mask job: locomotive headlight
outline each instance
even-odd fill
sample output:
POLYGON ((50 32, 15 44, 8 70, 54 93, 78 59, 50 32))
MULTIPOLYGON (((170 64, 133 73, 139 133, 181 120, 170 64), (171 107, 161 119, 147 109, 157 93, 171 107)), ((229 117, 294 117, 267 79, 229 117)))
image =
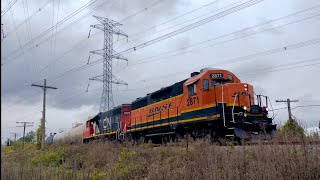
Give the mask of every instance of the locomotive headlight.
POLYGON ((269 111, 268 107, 267 109, 266 107, 266 111, 269 111))
POLYGON ((242 109, 247 110, 247 107, 245 106, 242 107, 244 108, 242 109))
POLYGON ((246 84, 244 84, 244 86, 246 89, 248 85, 246 84))
POLYGON ((247 117, 247 113, 244 113, 243 116, 246 117, 247 117))

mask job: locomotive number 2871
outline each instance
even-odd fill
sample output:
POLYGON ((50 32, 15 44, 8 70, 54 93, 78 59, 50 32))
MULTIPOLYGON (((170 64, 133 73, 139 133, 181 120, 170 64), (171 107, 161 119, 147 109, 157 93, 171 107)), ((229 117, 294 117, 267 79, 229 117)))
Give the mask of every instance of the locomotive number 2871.
POLYGON ((191 106, 197 104, 199 104, 199 97, 189 97, 187 100, 187 106, 191 106))

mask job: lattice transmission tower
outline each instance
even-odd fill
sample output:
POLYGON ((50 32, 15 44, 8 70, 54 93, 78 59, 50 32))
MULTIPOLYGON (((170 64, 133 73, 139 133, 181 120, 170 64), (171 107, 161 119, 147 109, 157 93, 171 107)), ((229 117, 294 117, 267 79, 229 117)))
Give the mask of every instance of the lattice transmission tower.
POLYGON ((92 28, 98 29, 104 32, 104 48, 98 50, 90 51, 88 62, 89 65, 90 55, 95 54, 103 56, 103 74, 95 77, 89 78, 89 82, 92 80, 103 82, 103 88, 100 105, 100 112, 107 111, 113 107, 113 103, 112 84, 117 84, 126 85, 128 84, 113 75, 112 70, 112 59, 119 59, 124 60, 128 62, 127 58, 124 57, 120 54, 113 50, 113 35, 123 36, 128 38, 128 35, 115 26, 123 25, 115 21, 103 17, 93 16, 101 23, 99 24, 91 25, 88 38, 90 37, 90 33, 92 28))

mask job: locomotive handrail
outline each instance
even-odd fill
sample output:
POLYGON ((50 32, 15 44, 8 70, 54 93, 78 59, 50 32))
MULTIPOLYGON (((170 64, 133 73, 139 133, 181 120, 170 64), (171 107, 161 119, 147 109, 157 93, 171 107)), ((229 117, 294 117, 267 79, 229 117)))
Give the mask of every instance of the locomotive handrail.
POLYGON ((234 116, 234 108, 236 99, 239 95, 239 93, 238 93, 234 96, 234 100, 232 110, 232 122, 235 123, 234 116))
POLYGON ((272 112, 273 113, 272 118, 273 120, 275 117, 274 110, 269 96, 268 95, 268 100, 269 100, 272 112))
POLYGON ((222 90, 222 102, 223 116, 224 127, 226 127, 225 116, 224 103, 224 88, 223 88, 225 84, 221 84, 222 90))

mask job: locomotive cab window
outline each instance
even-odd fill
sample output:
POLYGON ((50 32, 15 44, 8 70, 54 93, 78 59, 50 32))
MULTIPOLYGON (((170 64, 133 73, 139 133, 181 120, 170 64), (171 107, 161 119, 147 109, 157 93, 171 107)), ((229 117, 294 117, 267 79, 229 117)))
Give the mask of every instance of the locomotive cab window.
POLYGON ((228 79, 232 82, 233 82, 233 76, 229 74, 228 75, 228 79))
POLYGON ((215 80, 212 80, 211 82, 212 86, 217 86, 221 84, 221 83, 215 80))
POLYGON ((206 79, 204 79, 203 82, 203 91, 209 91, 209 81, 206 79))
POLYGON ((189 96, 190 95, 195 95, 196 93, 196 84, 194 83, 195 84, 188 85, 189 96))

